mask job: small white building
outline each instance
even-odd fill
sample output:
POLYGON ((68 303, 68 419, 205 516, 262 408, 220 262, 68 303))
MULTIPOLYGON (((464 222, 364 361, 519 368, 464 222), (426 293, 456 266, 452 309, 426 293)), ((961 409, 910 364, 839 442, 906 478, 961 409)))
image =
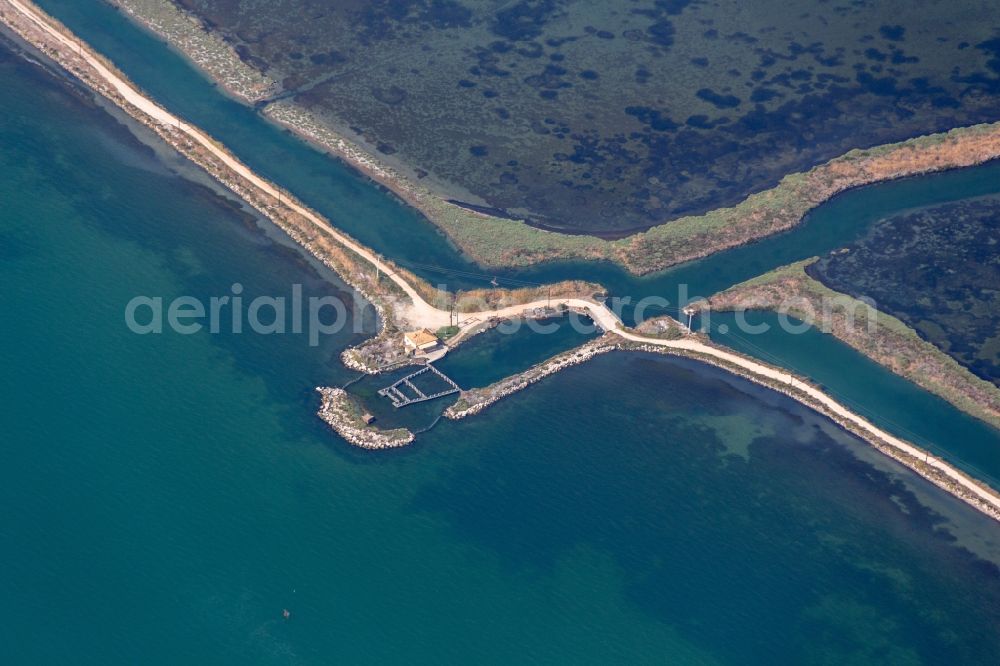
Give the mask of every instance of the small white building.
POLYGON ((432 351, 437 348, 439 341, 437 337, 433 333, 426 329, 418 329, 420 330, 404 333, 404 345, 407 353, 412 354, 432 351))

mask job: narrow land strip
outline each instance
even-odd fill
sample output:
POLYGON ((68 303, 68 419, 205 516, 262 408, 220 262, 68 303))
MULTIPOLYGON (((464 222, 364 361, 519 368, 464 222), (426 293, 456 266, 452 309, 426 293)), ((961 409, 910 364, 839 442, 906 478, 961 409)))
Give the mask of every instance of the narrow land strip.
POLYGON ((1000 429, 1000 390, 992 383, 978 377, 950 356, 919 336, 917 332, 898 319, 848 295, 831 289, 808 274, 805 269, 817 260, 812 258, 773 270, 768 273, 720 292, 705 301, 702 307, 717 311, 771 310, 813 323, 823 332, 831 334, 894 373, 943 398, 959 409, 1000 429))
MULTIPOLYGON (((331 265, 364 295, 374 292, 376 306, 387 303, 387 296, 372 273, 387 268, 390 286, 401 292, 408 322, 430 328, 452 323, 452 312, 434 307, 421 296, 410 277, 340 231, 273 184, 259 177, 211 138, 150 100, 92 49, 27 0, 0 0, 0 19, 22 37, 141 122, 154 129, 163 138, 287 231, 290 217, 302 220, 338 246, 339 262, 331 265)), ((799 377, 692 337, 674 340, 647 336, 625 329, 620 320, 604 304, 586 298, 562 298, 557 302, 571 308, 585 310, 602 329, 619 337, 632 348, 686 355, 723 367, 759 383, 781 387, 794 398, 826 414, 929 479, 993 517, 1000 520, 1000 495, 926 452, 886 432, 851 411, 799 377)), ((549 305, 546 299, 474 313, 479 319, 517 317, 524 311, 549 305)), ((289 234, 310 251, 316 251, 316 238, 304 237, 301 227, 293 227, 289 234)), ((320 259, 330 264, 330 255, 319 253, 320 259)))

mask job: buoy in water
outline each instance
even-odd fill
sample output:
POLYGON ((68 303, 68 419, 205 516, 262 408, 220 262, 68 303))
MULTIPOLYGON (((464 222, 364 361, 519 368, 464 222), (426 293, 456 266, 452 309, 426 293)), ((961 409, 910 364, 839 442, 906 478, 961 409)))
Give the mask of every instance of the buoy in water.
POLYGON ((282 614, 284 619, 286 619, 290 618, 290 611, 287 609, 283 609, 282 614))

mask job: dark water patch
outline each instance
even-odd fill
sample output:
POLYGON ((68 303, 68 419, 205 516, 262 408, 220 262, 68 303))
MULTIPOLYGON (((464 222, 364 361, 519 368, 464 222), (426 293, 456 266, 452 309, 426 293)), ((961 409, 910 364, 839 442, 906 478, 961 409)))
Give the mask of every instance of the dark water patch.
POLYGON ((272 76, 318 82, 343 66, 284 57, 308 42, 317 55, 337 51, 356 68, 351 74, 317 84, 302 101, 353 126, 365 127, 369 143, 394 146, 397 158, 477 196, 492 208, 518 210, 569 232, 604 233, 638 229, 731 204, 777 183, 788 172, 804 170, 847 151, 997 118, 1000 89, 991 42, 996 34, 981 5, 967 0, 957 9, 925 4, 900 12, 874 2, 845 11, 813 0, 793 13, 777 0, 725 9, 704 3, 633 2, 625 9, 598 0, 525 0, 500 6, 483 0, 463 1, 463 20, 430 20, 438 3, 410 2, 377 3, 374 11, 358 0, 344 3, 333 13, 316 0, 245 11, 233 4, 185 0, 198 16, 209 18, 222 33, 269 63, 272 76), (505 102, 500 110, 482 105, 480 96, 456 94, 456 86, 486 86, 505 102), (496 166, 514 158, 523 163, 516 188, 503 180, 496 166), (556 107, 570 132, 536 131, 556 107), (405 101, 389 94, 388 100, 406 106, 407 114, 383 114, 386 94, 395 88, 406 91, 405 101), (454 149, 456 145, 481 145, 499 160, 489 161, 454 149), (684 136, 663 136, 691 117, 698 119, 684 136), (564 160, 578 151, 581 135, 599 149, 564 160), (368 50, 366 30, 378 33, 378 50, 368 50), (651 109, 641 118, 624 110, 651 109), (962 40, 980 48, 954 48, 962 40))
POLYGON ((983 51, 991 56, 987 63, 987 67, 1000 75, 1000 38, 994 38, 977 44, 976 48, 983 51))
POLYGON ((874 60, 877 62, 884 62, 890 58, 884 53, 873 47, 871 48, 865 49, 865 57, 870 60, 874 60))
POLYGON ((880 308, 898 317, 927 339, 981 377, 1000 385, 1000 206, 1000 200, 993 198, 957 202, 891 217, 874 226, 865 237, 822 259, 814 267, 817 277, 837 290, 873 298, 880 308))
POLYGON ((711 339, 767 362, 776 363, 816 382, 831 396, 877 425, 934 453, 975 477, 983 480, 1000 489, 1000 461, 996 454, 1000 441, 1000 431, 984 422, 958 411, 943 400, 886 369, 832 336, 810 328, 791 334, 784 332, 777 314, 766 312, 747 313, 746 320, 756 332, 747 335, 732 313, 712 313, 711 339))
POLYGON ((657 132, 670 132, 676 130, 679 126, 676 122, 672 121, 669 117, 665 117, 661 111, 647 107, 626 107, 624 111, 628 115, 633 116, 657 132))
POLYGON ((708 88, 704 88, 696 91, 696 96, 701 99, 710 103, 717 108, 722 109, 733 108, 740 105, 740 100, 737 96, 720 94, 708 88))
POLYGON ((754 102, 766 102, 781 96, 781 93, 766 87, 754 88, 750 98, 754 102))
POLYGON ((513 41, 526 41, 541 36, 545 25, 563 4, 557 0, 523 0, 502 9, 496 14, 494 23, 491 29, 497 35, 513 41))
POLYGON ((726 662, 784 659, 800 662, 818 653, 846 661, 885 652, 932 661, 960 652, 974 661, 996 649, 997 636, 987 629, 999 607, 991 600, 1000 594, 998 569, 952 543, 938 514, 924 506, 888 467, 876 468, 854 455, 863 444, 790 401, 775 397, 749 408, 740 397, 763 392, 695 364, 654 357, 613 354, 561 373, 561 378, 495 407, 468 431, 483 438, 476 463, 459 465, 417 494, 415 509, 445 519, 460 538, 495 552, 514 575, 545 579, 570 554, 584 548, 611 558, 623 574, 626 600, 726 662), (522 434, 515 440, 496 446, 486 433, 511 428, 522 434), (745 449, 733 451, 731 433, 741 431, 745 449), (576 405, 567 405, 563 393, 572 385, 576 405), (544 425, 562 412, 558 427, 544 425), (944 568, 926 566, 928 556, 944 568), (724 538, 725 549, 708 545, 724 538), (919 609, 934 609, 934 621, 919 609), (877 629, 870 626, 871 617, 881 618, 877 629), (866 543, 863 556, 852 544, 866 543))
POLYGON ((662 47, 669 47, 673 45, 674 41, 675 29, 672 22, 664 19, 656 22, 647 27, 646 30, 653 42, 662 47))
POLYGON ((884 25, 879 27, 879 32, 881 36, 888 40, 895 41, 902 41, 905 33, 905 27, 898 25, 884 25))
MULTIPOLYGON (((421 30, 467 27, 472 17, 470 10, 457 0, 373 0, 362 5, 357 15, 358 36, 365 42, 371 42, 409 37, 409 29, 415 28, 421 30)), ((323 16, 314 16, 314 20, 323 16)))

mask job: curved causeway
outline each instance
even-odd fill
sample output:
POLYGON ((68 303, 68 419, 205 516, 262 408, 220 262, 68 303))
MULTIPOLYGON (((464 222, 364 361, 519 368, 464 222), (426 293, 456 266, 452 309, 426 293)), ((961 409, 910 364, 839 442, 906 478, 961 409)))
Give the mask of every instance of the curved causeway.
MULTIPOLYGON (((405 296, 405 301, 395 305, 395 315, 417 327, 435 328, 452 324, 452 312, 434 306, 421 296, 415 278, 405 274, 341 231, 277 186, 256 174, 215 140, 151 100, 78 38, 25 0, 0 0, 3 22, 136 119, 154 129, 162 137, 267 216, 274 219, 276 209, 298 215, 366 264, 364 275, 343 276, 350 284, 371 283, 376 275, 384 273, 405 296), (278 205, 262 206, 260 195, 278 205)), ((942 460, 874 425, 814 386, 782 370, 703 341, 693 336, 672 340, 645 336, 625 328, 621 320, 603 303, 583 298, 552 298, 490 310, 462 313, 467 319, 516 318, 530 310, 555 304, 585 311, 603 330, 616 336, 632 348, 669 351, 709 362, 781 391, 828 416, 940 486, 1000 521, 1000 496, 942 460)))

